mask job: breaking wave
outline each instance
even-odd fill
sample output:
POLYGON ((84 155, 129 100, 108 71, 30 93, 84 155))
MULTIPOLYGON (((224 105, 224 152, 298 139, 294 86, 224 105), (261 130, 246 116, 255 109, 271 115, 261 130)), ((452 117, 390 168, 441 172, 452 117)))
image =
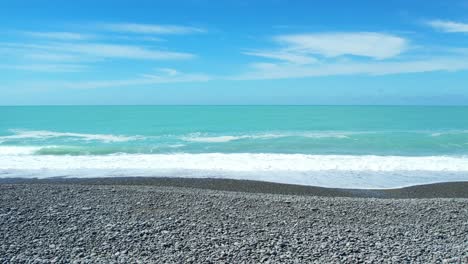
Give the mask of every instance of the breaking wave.
POLYGON ((0 174, 4 177, 37 177, 41 178, 62 176, 67 177, 153 176, 196 177, 214 177, 271 181, 274 182, 348 188, 390 188, 445 181, 457 181, 468 180, 468 156, 436 156, 414 157, 398 156, 318 155, 265 153, 261 154, 245 153, 233 153, 229 154, 215 153, 191 154, 186 153, 168 154, 122 154, 79 156, 61 155, 32 155, 41 149, 27 147, 0 147, 0 174))

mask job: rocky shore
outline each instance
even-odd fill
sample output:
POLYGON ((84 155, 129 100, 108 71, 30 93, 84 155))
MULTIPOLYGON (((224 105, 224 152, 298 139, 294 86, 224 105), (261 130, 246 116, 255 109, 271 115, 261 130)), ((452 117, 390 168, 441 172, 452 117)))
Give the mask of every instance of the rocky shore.
MULTIPOLYGON (((0 183, 0 263, 223 263, 463 263, 468 263, 468 198, 394 199, 400 191, 387 191, 388 199, 374 198, 339 197, 327 196, 288 195, 271 192, 235 192, 213 188, 198 188, 173 184, 152 184, 106 182, 89 180, 85 182, 64 181, 27 183, 0 183)), ((255 183, 239 181, 231 184, 255 186, 255 183)), ((229 190, 228 181, 220 184, 229 190)), ((426 192, 419 186, 419 195, 426 192)), ((370 192, 369 197, 380 195, 370 192)))

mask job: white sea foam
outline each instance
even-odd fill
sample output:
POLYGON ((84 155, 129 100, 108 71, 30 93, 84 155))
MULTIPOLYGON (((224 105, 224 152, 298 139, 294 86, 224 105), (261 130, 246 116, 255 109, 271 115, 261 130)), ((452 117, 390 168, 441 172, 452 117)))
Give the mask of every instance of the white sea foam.
POLYGON ((320 132, 293 132, 273 133, 269 133, 261 134, 263 133, 244 135, 223 135, 217 136, 207 135, 200 133, 194 133, 187 136, 181 137, 182 140, 192 142, 215 143, 221 143, 239 140, 246 139, 270 139, 290 137, 320 138, 338 138, 342 139, 349 138, 350 135, 355 134, 360 134, 360 132, 343 132, 325 131, 320 132))
POLYGON ((4 159, 8 157, 6 156, 26 155, 31 155, 35 153, 37 151, 41 149, 41 147, 37 147, 15 146, 0 146, 0 159, 4 159))
POLYGON ((431 156, 424 157, 378 156, 326 155, 282 154, 253 154, 249 153, 235 154, 210 153, 204 154, 130 154, 91 156, 71 156, 29 155, 33 149, 13 150, 6 151, 3 146, 0 158, 0 177, 43 177, 62 176, 85 177, 120 176, 162 176, 217 177, 257 180, 331 187, 354 188, 389 188, 436 182, 468 180, 468 157, 463 156, 455 157, 431 156))
POLYGON ((6 142, 4 141, 23 139, 38 139, 38 140, 54 138, 63 138, 65 137, 88 141, 116 142, 123 142, 142 139, 144 138, 140 136, 126 136, 106 134, 89 134, 81 133, 61 132, 42 130, 14 130, 9 130, 15 134, 7 136, 1 136, 0 141, 6 142))
POLYGON ((194 136, 190 136, 188 137, 182 137, 182 140, 191 142, 210 143, 221 143, 228 142, 245 138, 248 138, 245 136, 216 136, 210 137, 194 136))
POLYGON ((172 144, 167 146, 170 148, 174 148, 172 149, 181 148, 187 145, 184 144, 172 144))

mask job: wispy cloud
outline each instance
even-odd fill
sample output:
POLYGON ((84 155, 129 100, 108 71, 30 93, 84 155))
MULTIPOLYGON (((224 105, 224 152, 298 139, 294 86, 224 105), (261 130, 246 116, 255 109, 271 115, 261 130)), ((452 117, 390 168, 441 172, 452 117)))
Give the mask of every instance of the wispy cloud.
POLYGON ((26 31, 28 32, 23 32, 23 34, 31 37, 40 38, 50 39, 59 40, 67 40, 71 41, 84 40, 91 39, 92 35, 83 34, 79 33, 67 32, 38 32, 26 31))
POLYGON ((85 59, 77 55, 68 54, 64 53, 58 53, 39 51, 35 51, 33 52, 24 52, 23 54, 23 58, 35 61, 46 61, 65 62, 69 62, 84 61, 85 59))
POLYGON ((60 53, 64 55, 74 56, 79 55, 84 56, 89 59, 116 58, 146 60, 173 60, 190 59, 195 57, 195 55, 190 53, 176 52, 151 49, 136 45, 115 44, 99 43, 86 43, 52 42, 53 43, 41 44, 6 43, 0 43, 0 48, 3 47, 11 49, 17 48, 23 52, 26 50, 31 53, 45 52, 54 53, 60 53))
POLYGON ((257 50, 243 52, 243 54, 270 59, 292 64, 303 65, 326 62, 332 59, 342 59, 342 57, 362 57, 365 59, 373 59, 382 60, 395 57, 399 55, 408 49, 408 40, 397 36, 387 34, 366 32, 342 33, 330 32, 332 33, 308 33, 300 34, 280 35, 272 37, 273 42, 277 45, 277 49, 257 50))
POLYGON ((176 76, 180 74, 180 72, 178 70, 170 68, 159 68, 155 69, 155 71, 156 73, 151 74, 147 74, 141 75, 147 77, 154 78, 155 74, 158 73, 160 73, 159 74, 155 76, 160 76, 161 73, 167 76, 176 76))
POLYGON ((58 82, 36 83, 27 86, 35 87, 69 89, 89 89, 110 88, 125 87, 148 86, 160 84, 192 82, 204 82, 214 79, 211 76, 200 73, 186 73, 180 72, 174 69, 166 68, 161 68, 147 74, 142 74, 138 77, 130 79, 99 80, 92 81, 65 82, 58 82))
POLYGON ((130 33, 145 34, 181 34, 202 33, 206 31, 201 28, 185 26, 175 25, 166 25, 148 24, 126 23, 111 23, 109 24, 101 24, 99 27, 103 29, 118 32, 130 33))
POLYGON ((272 59, 281 60, 297 64, 307 64, 317 62, 317 59, 308 55, 304 54, 295 53, 286 51, 250 51, 246 52, 243 52, 243 54, 260 57, 272 59))
POLYGON ((384 59, 394 57, 405 51, 408 47, 408 40, 397 36, 387 34, 367 32, 355 32, 353 33, 330 33, 308 34, 283 35, 274 37, 275 41, 286 46, 286 50, 292 52, 308 54, 315 54, 327 57, 335 57, 345 55, 350 55, 368 57, 376 59, 384 59))
POLYGON ((438 56, 433 54, 417 57, 399 56, 409 49, 409 40, 397 36, 388 34, 365 32, 356 32, 354 33, 313 33, 273 36, 273 41, 281 46, 275 51, 268 50, 251 52, 244 52, 244 54, 276 60, 267 62, 261 61, 251 63, 245 72, 229 78, 235 80, 249 80, 272 79, 299 78, 341 75, 380 75, 442 71, 449 71, 468 70, 468 57, 460 51, 455 52, 452 48, 448 54, 438 56))
POLYGON ((353 61, 335 62, 321 63, 310 65, 301 65, 286 63, 274 64, 276 63, 255 63, 250 65, 250 71, 230 78, 234 80, 250 80, 273 79, 300 78, 324 76, 345 75, 386 75, 391 74, 414 73, 441 71, 451 71, 468 70, 468 57, 462 58, 454 57, 452 58, 441 58, 425 59, 410 61, 375 61, 359 62, 353 61))
POLYGON ((468 33, 468 23, 464 23, 446 20, 434 20, 427 22, 427 24, 437 30, 438 30, 449 33, 468 33))
POLYGON ((57 44, 50 45, 49 48, 74 53, 80 53, 89 56, 105 58, 124 58, 129 59, 152 60, 169 60, 190 59, 196 56, 195 55, 188 53, 165 51, 149 49, 144 47, 133 45, 110 44, 100 43, 72 44, 57 44))
POLYGON ((114 35, 106 37, 113 40, 117 40, 131 42, 162 42, 166 41, 165 39, 157 37, 155 37, 151 35, 137 35, 139 36, 133 35, 114 35))
POLYGON ((3 69, 19 71, 45 72, 50 73, 54 73, 77 72, 81 72, 85 70, 86 70, 87 66, 85 65, 73 64, 27 64, 5 65, 1 65, 0 63, 0 69, 3 69))
POLYGON ((205 31, 199 28, 173 25, 158 25, 127 23, 96 24, 93 29, 85 25, 82 29, 88 29, 88 32, 53 31, 24 31, 18 30, 13 32, 22 37, 28 37, 21 41, 0 43, 0 59, 8 61, 10 65, 3 65, 2 68, 7 69, 53 72, 77 72, 86 69, 84 63, 93 63, 93 66, 99 66, 99 62, 109 59, 142 60, 185 60, 195 58, 195 54, 164 49, 155 47, 155 42, 164 41, 155 34, 187 34, 205 31), (138 35, 121 33, 139 33, 138 35))

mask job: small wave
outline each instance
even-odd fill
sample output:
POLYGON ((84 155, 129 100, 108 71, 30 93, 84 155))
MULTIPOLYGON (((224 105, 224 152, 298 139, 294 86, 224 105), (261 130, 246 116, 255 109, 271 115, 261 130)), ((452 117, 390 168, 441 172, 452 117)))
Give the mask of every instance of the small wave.
POLYGON ((452 131, 447 131, 435 132, 431 133, 431 136, 434 137, 438 137, 448 135, 461 135, 468 134, 468 130, 454 130, 452 131))
POLYGON ((107 134, 91 134, 79 133, 65 132, 61 132, 42 130, 9 130, 15 135, 4 136, 0 137, 0 141, 6 141, 22 139, 34 139, 43 140, 53 138, 72 138, 80 140, 91 141, 114 142, 124 142, 136 140, 144 139, 144 137, 138 136, 127 136, 107 134))
POLYGON ((201 133, 193 133, 186 136, 184 136, 180 138, 184 141, 192 142, 205 143, 221 143, 228 142, 245 139, 268 139, 286 137, 286 135, 282 134, 263 134, 241 135, 209 135, 201 133))
POLYGON ((208 137, 194 136, 190 136, 188 137, 182 137, 181 139, 185 141, 192 142, 197 142, 202 143, 200 142, 207 143, 221 143, 228 142, 241 139, 246 138, 246 136, 216 136, 208 137))
POLYGON ((347 139, 350 135, 354 134, 358 134, 358 132, 337 132, 325 131, 323 132, 296 132, 276 133, 272 133, 244 135, 220 135, 218 136, 204 135, 201 133, 194 133, 187 136, 181 137, 182 140, 190 142, 216 143, 222 143, 245 139, 273 139, 291 137, 318 138, 316 139, 325 138, 330 138, 347 139))
POLYGON ((228 142, 245 139, 267 139, 276 138, 287 137, 283 135, 255 135, 233 136, 227 135, 225 136, 196 136, 182 137, 181 139, 185 141, 191 142, 206 143, 223 143, 228 142))
POLYGON ((185 144, 171 144, 173 145, 168 145, 169 148, 180 148, 186 146, 185 144))
POLYGON ((248 136, 246 136, 247 138, 258 139, 269 139, 280 138, 293 137, 314 138, 320 139, 323 138, 335 138, 344 139, 348 138, 352 135, 357 134, 361 134, 364 132, 339 132, 327 131, 323 131, 321 132, 290 132, 282 133, 260 134, 248 136))
POLYGON ((350 137, 350 136, 354 134, 359 134, 356 132, 341 132, 343 133, 335 132, 326 132, 324 133, 307 133, 302 135, 303 137, 310 138, 333 138, 346 139, 350 137))

